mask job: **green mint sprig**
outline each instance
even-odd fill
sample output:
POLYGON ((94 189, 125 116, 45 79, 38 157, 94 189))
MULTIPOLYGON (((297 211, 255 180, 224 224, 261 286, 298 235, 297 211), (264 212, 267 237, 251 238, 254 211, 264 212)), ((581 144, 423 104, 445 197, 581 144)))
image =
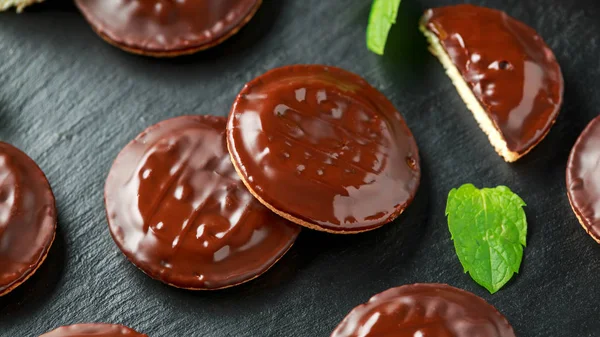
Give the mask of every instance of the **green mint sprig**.
POLYGON ((525 213, 523 209, 524 201, 507 187, 501 186, 494 188, 478 189, 471 184, 465 184, 459 188, 451 190, 448 196, 446 214, 451 235, 457 255, 466 273, 468 272, 475 282, 486 288, 492 294, 496 292, 510 280, 514 273, 518 273, 523 258, 523 249, 526 245, 527 226, 525 213))
POLYGON ((384 53, 385 47, 389 32, 393 24, 395 24, 401 0, 374 0, 371 9, 367 31, 367 47, 376 54, 383 55, 384 53))

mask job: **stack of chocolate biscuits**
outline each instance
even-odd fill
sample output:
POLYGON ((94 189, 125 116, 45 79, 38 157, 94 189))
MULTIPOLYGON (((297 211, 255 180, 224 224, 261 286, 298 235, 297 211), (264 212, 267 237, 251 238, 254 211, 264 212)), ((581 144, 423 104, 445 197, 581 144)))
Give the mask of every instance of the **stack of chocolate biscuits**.
POLYGON ((235 100, 229 118, 209 116, 187 116, 170 119, 148 128, 122 150, 110 170, 105 189, 106 208, 110 230, 118 246, 132 262, 150 276, 176 287, 198 290, 220 289, 246 282, 262 274, 281 258, 294 242, 302 226, 333 233, 356 233, 375 229, 395 219, 411 202, 419 185, 420 171, 418 150, 414 139, 400 114, 384 96, 358 76, 338 68, 313 65, 297 65, 272 70, 248 83, 235 100))

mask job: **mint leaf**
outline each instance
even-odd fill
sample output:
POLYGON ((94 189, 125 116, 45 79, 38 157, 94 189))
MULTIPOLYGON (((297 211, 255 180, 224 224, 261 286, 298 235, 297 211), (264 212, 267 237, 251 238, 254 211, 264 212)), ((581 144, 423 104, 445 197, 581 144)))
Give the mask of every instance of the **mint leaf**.
POLYGON ((451 235, 457 255, 466 273, 468 272, 475 282, 486 288, 492 294, 496 292, 510 280, 514 273, 518 273, 523 255, 523 248, 526 244, 527 226, 525 213, 523 209, 524 201, 507 187, 501 186, 494 188, 478 189, 471 184, 466 184, 457 189, 452 189, 448 196, 446 214, 451 235))
POLYGON ((392 25, 395 24, 401 0, 374 0, 372 6, 369 19, 369 23, 367 29, 367 47, 376 54, 383 55, 388 35, 392 25))

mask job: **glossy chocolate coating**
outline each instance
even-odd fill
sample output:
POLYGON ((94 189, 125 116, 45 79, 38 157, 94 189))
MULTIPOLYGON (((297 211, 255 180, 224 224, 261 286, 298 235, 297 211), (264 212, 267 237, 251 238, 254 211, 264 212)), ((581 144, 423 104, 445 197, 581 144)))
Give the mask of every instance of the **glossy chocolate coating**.
POLYGON ((593 238, 600 243, 600 117, 595 117, 582 133, 573 148, 569 158, 566 175, 568 197, 574 210, 582 225, 593 238))
POLYGON ((546 134, 555 121, 562 103, 563 87, 563 80, 560 68, 552 52, 535 30, 500 11, 471 5, 457 5, 427 10, 422 23, 438 37, 443 47, 505 140, 510 151, 521 154, 525 153, 538 143, 546 134))
POLYGON ((0 142, 0 294, 9 291, 29 277, 38 267, 45 258, 54 239, 56 228, 56 217, 55 200, 49 184, 43 173, 33 160, 25 154, 11 145, 0 142))
POLYGON ((202 116, 188 116, 167 120, 149 128, 124 148, 115 161, 108 177, 105 190, 105 199, 110 230, 117 244, 129 259, 150 276, 177 287, 192 289, 215 289, 227 287, 247 281, 265 272, 291 247, 299 232, 299 227, 275 215, 254 199, 244 186, 234 169, 227 151, 225 137, 226 119, 222 117, 202 116))
POLYGON ((148 337, 147 335, 138 333, 131 329, 120 325, 100 324, 77 324, 79 325, 65 326, 42 335, 41 337, 120 337, 124 336, 129 337, 148 337))
POLYGON ((248 83, 236 99, 228 123, 228 143, 233 160, 248 187, 265 203, 285 214, 322 229, 337 232, 357 232, 376 228, 394 219, 412 200, 419 184, 420 170, 418 150, 413 136, 402 118, 391 103, 379 92, 358 76, 341 69, 316 65, 301 65, 275 69, 248 83))
POLYGON ((153 0, 76 0, 77 5, 96 31, 101 35, 106 37, 118 45, 146 51, 174 51, 190 49, 196 49, 202 46, 210 46, 229 36, 249 20, 259 7, 261 0, 179 0, 175 1, 153 0))
POLYGON ((496 309, 481 298, 471 293, 444 284, 414 284, 390 289, 373 297, 366 303, 354 309, 341 323, 330 337, 507 337, 515 337, 514 331, 508 322, 496 309))

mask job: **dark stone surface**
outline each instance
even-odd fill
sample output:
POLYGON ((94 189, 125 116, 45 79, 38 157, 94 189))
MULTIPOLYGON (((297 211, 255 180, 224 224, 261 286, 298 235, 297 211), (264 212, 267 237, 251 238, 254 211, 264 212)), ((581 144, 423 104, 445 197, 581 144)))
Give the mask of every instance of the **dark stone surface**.
POLYGON ((59 325, 99 321, 126 324, 153 337, 170 336, 299 336, 327 336, 350 309, 387 288, 414 282, 444 282, 473 292, 488 300, 507 316, 520 336, 600 336, 600 247, 581 229, 567 201, 564 174, 568 154, 578 134, 599 111, 600 51, 599 4, 594 0, 485 0, 469 2, 500 8, 536 28, 554 50, 563 69, 566 85, 564 105, 556 125, 536 149, 515 164, 508 164, 496 155, 435 59, 428 54, 416 27, 419 14, 427 7, 459 2, 447 0, 405 0, 386 55, 382 58, 365 50, 364 36, 370 1, 267 0, 255 19, 235 37, 215 49, 194 56, 173 60, 154 60, 126 54, 98 39, 71 4, 54 0, 31 9, 24 14, 5 13, 0 15, 0 139, 12 143, 30 155, 44 169, 55 191, 59 213, 59 234, 47 261, 31 280, 0 300, 0 337, 34 337, 59 325), (339 66, 360 74, 389 97, 406 118, 421 148, 424 176, 416 200, 399 220, 377 231, 353 236, 334 236, 305 230, 290 253, 269 272, 251 283, 224 291, 195 293, 171 288, 147 277, 124 258, 111 239, 105 219, 102 190, 109 167, 120 149, 145 127, 170 117, 188 114, 226 115, 234 98, 245 82, 273 67, 296 63, 321 63, 339 66), (529 237, 521 272, 501 291, 491 296, 464 274, 453 249, 443 212, 448 191, 468 181, 480 187, 506 184, 528 203, 529 237))

